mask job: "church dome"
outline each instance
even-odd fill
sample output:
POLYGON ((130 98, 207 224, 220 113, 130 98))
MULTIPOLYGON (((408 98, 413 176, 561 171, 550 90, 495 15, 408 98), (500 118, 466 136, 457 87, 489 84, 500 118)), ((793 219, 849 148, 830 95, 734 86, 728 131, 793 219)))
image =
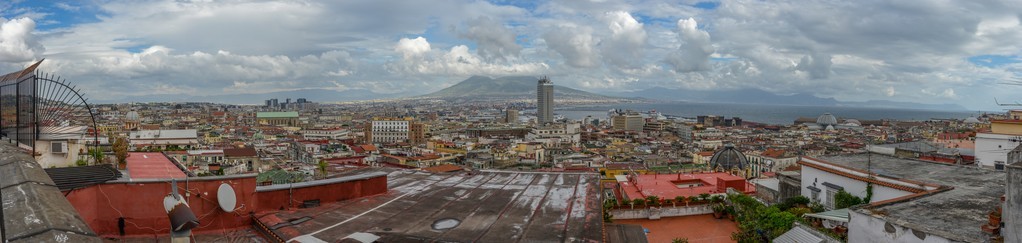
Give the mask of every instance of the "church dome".
POLYGON ((139 116, 138 112, 134 111, 130 111, 126 113, 126 119, 129 120, 139 120, 139 116))
POLYGON ((976 124, 981 122, 975 117, 969 117, 964 120, 964 123, 971 124, 976 124))
POLYGON ((818 117, 816 123, 822 126, 833 125, 838 125, 836 117, 829 113, 824 113, 824 114, 818 117))
POLYGON ((861 122, 855 119, 846 119, 844 122, 845 125, 861 126, 862 125, 861 122))
POLYGON ((744 169, 748 166, 748 161, 745 155, 736 149, 733 144, 726 144, 724 148, 714 153, 710 160, 711 168, 716 169, 718 168, 726 170, 739 169, 744 169))

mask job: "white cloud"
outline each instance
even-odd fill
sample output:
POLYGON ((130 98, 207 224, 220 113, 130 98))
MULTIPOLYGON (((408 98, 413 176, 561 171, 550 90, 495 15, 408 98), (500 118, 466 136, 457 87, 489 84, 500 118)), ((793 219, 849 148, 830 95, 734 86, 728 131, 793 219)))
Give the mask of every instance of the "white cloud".
POLYGON ((431 49, 430 45, 426 39, 420 36, 414 39, 401 38, 398 43, 395 47, 395 51, 402 54, 405 59, 409 59, 419 57, 425 53, 429 52, 431 49))
POLYGON ((630 13, 622 11, 613 11, 606 13, 605 18, 610 34, 608 38, 601 42, 602 47, 602 55, 607 62, 618 67, 623 67, 627 68, 632 67, 641 66, 643 54, 643 48, 646 45, 647 35, 642 23, 638 22, 630 13))
POLYGON ((33 32, 36 26, 34 20, 27 18, 20 18, 8 20, 0 17, 0 62, 7 62, 11 63, 24 62, 35 60, 43 53, 45 49, 37 40, 33 32))
POLYGON ((477 43, 477 51, 479 55, 488 60, 506 60, 509 58, 516 58, 520 54, 522 47, 517 44, 515 38, 515 34, 501 23, 486 16, 482 16, 475 19, 468 21, 468 28, 460 35, 477 43))
POLYGON ((691 7, 696 1, 548 1, 526 7, 472 0, 402 1, 189 1, 153 0, 128 2, 114 1, 55 3, 42 8, 0 0, 0 40, 0 69, 22 68, 29 61, 46 57, 45 66, 84 85, 111 95, 186 92, 253 92, 311 87, 366 88, 385 93, 433 91, 471 75, 551 75, 562 85, 591 88, 596 91, 646 88, 656 86, 697 89, 761 89, 780 94, 803 93, 854 101, 877 99, 936 103, 951 98, 971 107, 992 107, 992 96, 1010 101, 1021 87, 998 85, 1006 80, 1022 80, 1022 63, 978 67, 968 58, 983 55, 1016 57, 1022 55, 1021 5, 1009 1, 961 2, 934 1, 930 2, 868 1, 860 2, 723 0, 714 11, 691 7), (67 26, 50 24, 59 7, 82 15, 67 19, 95 19, 67 26))
POLYGON ((679 39, 682 43, 678 50, 667 56, 666 61, 678 72, 683 72, 704 71, 710 68, 709 58, 714 52, 709 33, 703 30, 698 29, 698 25, 695 19, 689 18, 687 19, 681 19, 677 21, 677 26, 679 33, 679 39))
POLYGON ((599 43, 599 39, 593 36, 591 28, 568 24, 564 24, 544 34, 543 38, 547 46, 561 55, 569 66, 581 68, 594 68, 599 66, 602 62, 596 49, 599 43))

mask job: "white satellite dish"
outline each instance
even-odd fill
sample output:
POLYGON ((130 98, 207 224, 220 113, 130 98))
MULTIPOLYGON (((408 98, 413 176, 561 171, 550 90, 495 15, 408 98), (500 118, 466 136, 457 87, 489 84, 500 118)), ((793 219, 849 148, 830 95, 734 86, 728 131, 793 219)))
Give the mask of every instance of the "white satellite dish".
POLYGON ((237 202, 237 198, 234 190, 229 184, 224 183, 219 186, 217 194, 217 198, 220 208, 226 212, 233 212, 236 208, 237 202))

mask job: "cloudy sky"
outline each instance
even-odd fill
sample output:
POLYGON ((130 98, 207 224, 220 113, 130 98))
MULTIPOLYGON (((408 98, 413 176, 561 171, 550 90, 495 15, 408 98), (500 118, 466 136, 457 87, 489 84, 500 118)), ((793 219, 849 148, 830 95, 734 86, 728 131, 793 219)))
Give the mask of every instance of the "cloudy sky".
POLYGON ((78 83, 95 100, 159 94, 213 95, 227 93, 258 93, 309 88, 342 90, 367 89, 380 93, 418 94, 438 90, 470 76, 548 75, 558 84, 597 92, 638 90, 659 87, 710 90, 756 88, 780 94, 807 93, 851 102, 878 99, 927 103, 957 103, 972 109, 997 110, 994 97, 1003 102, 1022 102, 1022 87, 1002 83, 1022 82, 1022 4, 1010 1, 768 1, 746 0, 702 1, 629 1, 593 0, 540 1, 386 0, 358 1, 144 1, 52 1, 0 0, 0 70, 13 70, 45 57, 43 68, 78 83))

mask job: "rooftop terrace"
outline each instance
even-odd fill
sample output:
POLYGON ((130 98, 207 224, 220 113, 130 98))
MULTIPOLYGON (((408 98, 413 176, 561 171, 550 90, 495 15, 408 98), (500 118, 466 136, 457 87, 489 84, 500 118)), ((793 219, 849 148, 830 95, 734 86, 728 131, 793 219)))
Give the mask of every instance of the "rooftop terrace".
POLYGON ((988 222, 987 213, 1000 204, 1000 198, 1005 192, 1005 174, 1001 171, 982 169, 970 166, 959 166, 919 161, 874 154, 869 159, 866 153, 861 154, 821 157, 820 159, 843 166, 865 171, 867 167, 867 159, 871 160, 871 168, 872 172, 885 176, 953 187, 951 190, 918 197, 907 201, 884 204, 867 209, 861 208, 855 211, 882 218, 891 223, 920 230, 949 239, 969 242, 982 241, 990 236, 980 230, 980 226, 988 222))
POLYGON ((602 217, 597 174, 502 172, 487 172, 472 174, 434 174, 405 170, 386 170, 388 174, 389 192, 381 195, 326 205, 314 208, 258 216, 260 221, 284 238, 303 242, 336 241, 357 233, 370 233, 392 241, 516 242, 555 241, 559 242, 602 241, 602 217))

